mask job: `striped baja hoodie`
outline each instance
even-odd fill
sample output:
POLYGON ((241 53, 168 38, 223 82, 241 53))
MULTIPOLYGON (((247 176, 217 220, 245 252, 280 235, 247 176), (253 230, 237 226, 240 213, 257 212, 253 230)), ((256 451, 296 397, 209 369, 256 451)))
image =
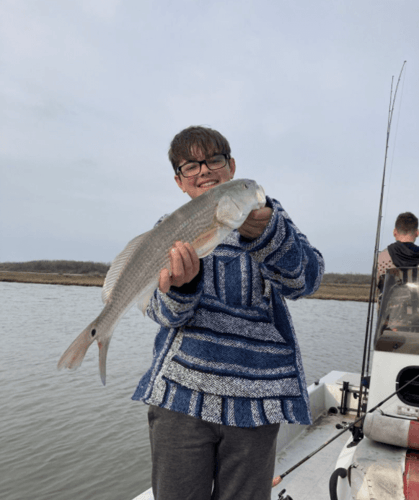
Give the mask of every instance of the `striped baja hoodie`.
POLYGON ((236 229, 209 255, 200 260, 200 273, 189 283, 179 287, 172 287, 166 295, 156 290, 147 308, 147 315, 161 326, 155 340, 152 365, 141 379, 132 399, 179 412, 214 423, 242 427, 253 427, 280 422, 311 424, 311 416, 308 395, 299 346, 285 298, 295 300, 318 290, 324 270, 323 257, 293 223, 278 201, 267 197, 267 205, 273 209, 272 216, 263 234, 255 240, 244 239, 236 229))

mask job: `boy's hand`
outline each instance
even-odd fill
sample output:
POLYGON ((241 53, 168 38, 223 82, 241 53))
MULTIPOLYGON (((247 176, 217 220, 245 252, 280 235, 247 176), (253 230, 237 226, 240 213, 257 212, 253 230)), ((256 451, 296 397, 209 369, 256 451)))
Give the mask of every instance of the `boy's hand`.
POLYGON ((189 283, 199 272, 200 266, 198 257, 193 247, 188 243, 176 242, 170 253, 170 259, 172 274, 165 268, 160 271, 159 288, 161 292, 166 293, 168 292, 171 286, 179 287, 186 283, 189 283))
POLYGON ((263 207, 263 208, 256 210, 251 211, 249 215, 245 221, 240 228, 238 228, 239 233, 244 237, 250 239, 255 239, 260 236, 265 229, 271 217, 272 213, 272 209, 268 207, 263 207))

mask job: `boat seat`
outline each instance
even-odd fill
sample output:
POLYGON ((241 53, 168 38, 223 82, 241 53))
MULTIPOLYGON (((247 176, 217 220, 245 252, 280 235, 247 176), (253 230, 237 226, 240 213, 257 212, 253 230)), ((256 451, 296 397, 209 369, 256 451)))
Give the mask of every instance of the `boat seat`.
POLYGON ((364 420, 363 432, 366 437, 375 441, 401 447, 419 450, 419 422, 415 420, 396 418, 385 415, 378 411, 367 414, 364 420))

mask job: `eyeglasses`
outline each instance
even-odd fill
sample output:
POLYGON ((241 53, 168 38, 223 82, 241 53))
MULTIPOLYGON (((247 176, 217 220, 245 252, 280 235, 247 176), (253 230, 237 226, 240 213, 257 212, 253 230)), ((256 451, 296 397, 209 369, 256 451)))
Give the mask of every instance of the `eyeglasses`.
POLYGON ((201 161, 188 162, 182 165, 177 168, 177 172, 178 176, 180 173, 185 177, 193 177, 199 175, 201 171, 202 164, 205 163, 209 170, 217 170, 225 167, 229 158, 226 154, 220 154, 212 157, 208 159, 201 161))

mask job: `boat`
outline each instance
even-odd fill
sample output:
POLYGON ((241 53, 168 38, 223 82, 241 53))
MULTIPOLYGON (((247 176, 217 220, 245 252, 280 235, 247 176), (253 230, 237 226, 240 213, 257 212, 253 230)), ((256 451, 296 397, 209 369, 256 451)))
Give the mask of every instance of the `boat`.
MULTIPOLYGON (((272 490, 271 500, 412 500, 419 498, 419 269, 388 269, 385 277, 379 312, 376 324, 372 360, 369 378, 361 381, 360 373, 332 371, 308 388, 314 423, 310 426, 282 424, 278 435, 275 474, 283 479, 272 490), (360 389, 362 385, 366 386, 362 397, 360 389), (359 407, 363 416, 358 419, 359 407)), ((154 500, 150 489, 132 500, 154 500)))
MULTIPOLYGON (((277 441, 277 450, 275 470, 275 475, 279 474, 302 458, 308 451, 313 450, 323 443, 336 429, 335 425, 346 425, 341 422, 347 420, 349 407, 355 405, 354 400, 355 388, 359 381, 359 374, 332 371, 327 375, 309 386, 308 390, 311 404, 314 424, 309 426, 286 424, 281 424, 277 441), (347 413, 341 411, 343 387, 347 388, 345 394, 344 403, 347 413)), ((315 459, 322 462, 322 466, 309 461, 284 480, 272 490, 272 499, 277 500, 283 489, 289 487, 290 493, 295 500, 310 499, 323 499, 328 498, 328 479, 324 481, 324 476, 333 473, 339 451, 348 439, 345 435, 334 443, 334 453, 330 449, 325 453, 320 452, 315 459), (316 497, 312 495, 314 486, 317 492, 316 497), (313 485, 313 476, 317 477, 313 485), (304 496, 298 496, 304 492, 304 496), (321 468, 324 472, 319 472, 321 468)), ((154 500, 151 488, 132 500, 154 500)))
POLYGON ((336 493, 332 500, 362 500, 366 499, 395 500, 419 500, 419 304, 419 268, 394 268, 386 272, 374 340, 374 345, 368 391, 366 412, 361 428, 362 437, 351 447, 346 446, 339 456, 334 473, 336 477, 341 476, 336 482, 336 493))

